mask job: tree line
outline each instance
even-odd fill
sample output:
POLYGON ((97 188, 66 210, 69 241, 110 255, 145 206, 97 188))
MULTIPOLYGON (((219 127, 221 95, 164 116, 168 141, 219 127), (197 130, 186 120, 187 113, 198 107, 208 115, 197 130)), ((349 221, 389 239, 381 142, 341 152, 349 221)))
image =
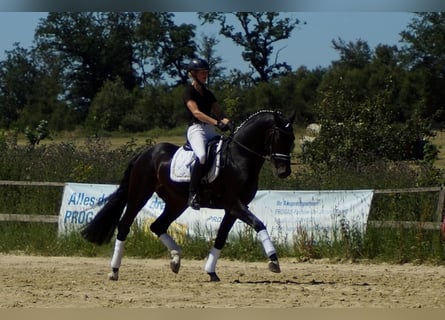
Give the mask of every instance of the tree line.
POLYGON ((343 159, 362 161, 383 157, 396 160, 416 157, 420 147, 424 154, 425 140, 431 135, 431 131, 445 120, 444 106, 445 40, 443 36, 445 13, 436 12, 415 14, 400 36, 402 48, 380 44, 372 49, 364 39, 348 42, 340 38, 331 41, 340 58, 329 66, 312 69, 302 66, 294 70, 284 61, 272 56, 275 44, 290 37, 305 22, 272 12, 196 13, 201 24, 216 24, 219 28, 219 36, 196 36, 196 25, 184 23, 176 25, 173 13, 135 12, 55 12, 41 20, 35 30, 34 45, 27 49, 15 44, 0 64, 0 129, 24 132, 45 123, 50 131, 72 130, 80 128, 89 132, 116 131, 139 132, 157 128, 171 129, 186 123, 186 115, 182 100, 182 91, 188 80, 186 65, 193 56, 201 56, 208 60, 211 66, 209 85, 233 121, 239 123, 252 113, 260 109, 278 109, 286 113, 297 111, 297 126, 319 121, 323 129, 317 142, 310 147, 307 158, 330 166, 343 159), (228 71, 221 67, 222 58, 216 47, 222 37, 229 39, 242 48, 241 58, 249 67, 248 73, 235 69, 228 71))

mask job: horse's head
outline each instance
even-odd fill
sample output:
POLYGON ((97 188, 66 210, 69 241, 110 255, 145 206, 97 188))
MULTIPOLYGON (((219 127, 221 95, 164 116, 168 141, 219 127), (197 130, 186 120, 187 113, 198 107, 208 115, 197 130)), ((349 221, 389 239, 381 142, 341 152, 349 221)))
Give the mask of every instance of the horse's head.
POLYGON ((295 113, 288 119, 280 112, 268 110, 262 110, 252 115, 239 126, 235 131, 233 135, 233 141, 240 147, 246 150, 252 154, 265 160, 269 159, 272 163, 279 178, 285 178, 289 176, 291 172, 291 168, 290 164, 291 156, 290 155, 294 147, 294 134, 292 124, 295 118, 295 113))
POLYGON ((289 119, 287 119, 280 113, 274 111, 274 126, 270 130, 267 143, 268 145, 270 158, 273 165, 279 178, 285 178, 289 176, 291 172, 291 157, 290 155, 294 147, 294 140, 295 138, 292 125, 295 118, 295 111, 289 119))

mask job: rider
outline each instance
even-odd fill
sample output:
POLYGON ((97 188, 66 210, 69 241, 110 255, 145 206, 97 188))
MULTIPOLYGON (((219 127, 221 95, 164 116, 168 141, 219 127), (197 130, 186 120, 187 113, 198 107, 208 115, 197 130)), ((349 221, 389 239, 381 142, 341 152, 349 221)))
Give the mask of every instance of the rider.
POLYGON ((206 86, 209 69, 209 65, 207 61, 199 58, 193 58, 188 67, 189 76, 192 80, 191 85, 187 87, 183 95, 183 100, 190 117, 187 132, 187 138, 191 147, 195 154, 196 160, 191 172, 189 191, 188 205, 196 210, 200 209, 199 199, 197 194, 199 185, 202 178, 206 159, 206 146, 208 141, 217 135, 214 125, 223 131, 229 130, 229 120, 223 113, 214 95, 206 86))

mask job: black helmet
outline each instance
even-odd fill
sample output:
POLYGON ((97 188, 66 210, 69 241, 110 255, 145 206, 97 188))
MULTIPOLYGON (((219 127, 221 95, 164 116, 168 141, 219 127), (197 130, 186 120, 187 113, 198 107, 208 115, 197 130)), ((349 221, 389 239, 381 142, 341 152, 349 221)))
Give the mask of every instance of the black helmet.
POLYGON ((192 70, 196 71, 201 70, 209 70, 209 65, 207 61, 203 59, 197 58, 195 58, 191 60, 188 67, 188 71, 192 71, 192 70))

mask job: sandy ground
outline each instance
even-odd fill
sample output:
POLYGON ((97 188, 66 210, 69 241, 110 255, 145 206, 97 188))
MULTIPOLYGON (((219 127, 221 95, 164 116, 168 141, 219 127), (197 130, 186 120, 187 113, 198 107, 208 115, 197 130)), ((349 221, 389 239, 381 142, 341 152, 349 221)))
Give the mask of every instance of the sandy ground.
POLYGON ((212 308, 216 307, 233 308, 317 308, 321 307, 334 308, 364 307, 369 308, 430 308, 445 307, 444 291, 445 287, 445 267, 420 265, 356 264, 349 263, 331 264, 325 261, 316 261, 301 263, 291 260, 281 261, 282 274, 275 274, 268 271, 266 262, 250 263, 246 262, 219 260, 217 270, 222 282, 212 283, 203 270, 204 261, 183 260, 180 272, 176 275, 169 270, 168 260, 159 260, 124 258, 119 281, 108 281, 109 258, 43 257, 12 255, 0 255, 0 308, 104 308, 212 308))

